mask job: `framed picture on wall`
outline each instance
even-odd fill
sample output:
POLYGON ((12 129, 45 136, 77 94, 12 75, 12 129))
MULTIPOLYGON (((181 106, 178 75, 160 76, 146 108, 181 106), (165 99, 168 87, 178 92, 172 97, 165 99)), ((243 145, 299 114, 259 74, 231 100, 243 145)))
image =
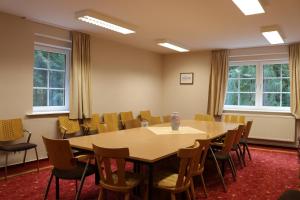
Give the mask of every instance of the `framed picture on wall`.
POLYGON ((180 85, 193 85, 194 73, 190 72, 191 73, 180 73, 180 85))

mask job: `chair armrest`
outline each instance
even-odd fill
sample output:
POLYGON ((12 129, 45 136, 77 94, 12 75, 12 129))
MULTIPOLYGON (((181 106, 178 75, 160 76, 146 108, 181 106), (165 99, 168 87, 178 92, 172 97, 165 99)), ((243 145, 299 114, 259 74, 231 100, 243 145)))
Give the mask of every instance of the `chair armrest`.
POLYGON ((61 131, 62 135, 62 139, 65 139, 65 135, 68 129, 63 126, 60 126, 61 131))
POLYGON ((224 143, 218 142, 214 142, 210 144, 213 146, 224 147, 224 143))
POLYGON ((92 154, 87 154, 85 155, 79 155, 73 158, 73 162, 82 162, 91 164, 90 163, 93 158, 94 160, 94 155, 92 154))
POLYGON ((25 134, 26 132, 28 134, 27 143, 29 143, 31 138, 31 134, 33 134, 31 132, 25 129, 23 130, 25 134))

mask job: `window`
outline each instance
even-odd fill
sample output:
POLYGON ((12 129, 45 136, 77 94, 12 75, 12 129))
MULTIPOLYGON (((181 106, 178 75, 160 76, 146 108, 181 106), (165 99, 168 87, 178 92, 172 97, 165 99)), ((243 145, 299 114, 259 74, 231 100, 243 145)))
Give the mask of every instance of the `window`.
POLYGON ((66 111, 69 109, 68 102, 68 82, 69 56, 70 53, 69 50, 62 49, 42 46, 35 46, 34 57, 33 87, 33 111, 36 112, 62 111, 66 111))
POLYGON ((290 82, 288 65, 287 61, 281 60, 283 61, 269 62, 259 62, 245 63, 237 62, 230 63, 228 77, 228 82, 224 109, 251 110, 259 110, 282 111, 289 111, 290 103, 290 82))

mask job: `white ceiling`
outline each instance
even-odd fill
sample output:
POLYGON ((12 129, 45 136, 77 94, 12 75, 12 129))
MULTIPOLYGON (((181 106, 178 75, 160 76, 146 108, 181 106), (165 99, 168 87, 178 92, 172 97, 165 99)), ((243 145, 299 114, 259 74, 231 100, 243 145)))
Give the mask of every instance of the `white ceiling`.
POLYGON ((285 37, 285 42, 290 43, 300 41, 300 0, 264 0, 266 13, 264 14, 249 16, 244 16, 231 0, 0 0, 0 11, 21 16, 44 23, 81 31, 137 47, 160 53, 168 53, 172 51, 156 45, 155 41, 158 39, 167 39, 176 42, 193 51, 200 50, 227 48, 228 49, 269 45, 260 32, 260 26, 279 25, 285 37), (137 27, 136 34, 124 35, 116 33, 76 20, 74 16, 75 12, 84 9, 91 9, 101 13, 124 21, 137 27))

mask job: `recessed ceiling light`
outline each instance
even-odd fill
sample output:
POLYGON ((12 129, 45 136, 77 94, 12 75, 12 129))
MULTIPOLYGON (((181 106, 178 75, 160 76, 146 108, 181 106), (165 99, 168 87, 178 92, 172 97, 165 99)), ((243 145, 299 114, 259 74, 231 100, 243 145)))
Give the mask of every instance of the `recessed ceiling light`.
POLYGON ((135 32, 131 26, 132 25, 125 24, 127 23, 121 21, 101 14, 94 11, 88 10, 83 10, 85 11, 80 11, 75 14, 77 19, 91 24, 105 28, 116 32, 124 34, 128 34, 135 33, 135 32))
POLYGON ((259 1, 260 0, 232 0, 241 11, 246 15, 251 15, 265 13, 265 12, 262 6, 259 1))
POLYGON ((190 50, 177 46, 179 45, 175 45, 175 44, 170 42, 166 40, 161 40, 157 42, 157 44, 166 48, 167 48, 180 52, 187 52, 190 50))
POLYGON ((280 44, 284 43, 284 41, 281 35, 280 36, 279 28, 277 27, 263 27, 261 30, 263 36, 267 39, 269 43, 274 44, 280 44))

